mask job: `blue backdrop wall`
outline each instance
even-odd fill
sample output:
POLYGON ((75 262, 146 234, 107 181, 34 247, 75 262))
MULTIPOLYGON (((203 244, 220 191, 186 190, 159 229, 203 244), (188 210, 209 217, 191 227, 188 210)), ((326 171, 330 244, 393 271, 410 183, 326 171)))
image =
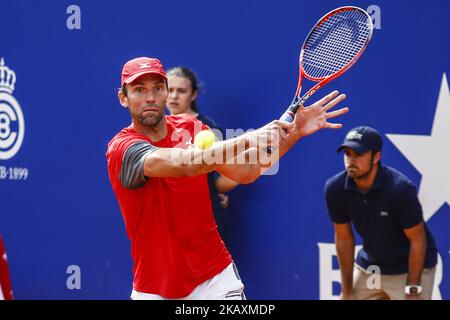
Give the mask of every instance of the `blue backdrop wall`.
POLYGON ((6 245, 15 297, 19 299, 128 299, 132 280, 129 244, 119 208, 108 181, 105 158, 106 144, 116 132, 129 123, 129 114, 118 103, 116 95, 123 63, 137 56, 158 56, 166 67, 184 65, 193 68, 205 85, 199 99, 201 110, 227 128, 256 128, 276 118, 290 101, 296 85, 299 46, 316 20, 331 9, 344 5, 356 5, 372 11, 377 27, 368 50, 352 70, 320 92, 317 96, 336 89, 346 93, 351 112, 342 118, 345 130, 323 131, 302 141, 282 159, 277 175, 263 177, 252 185, 239 187, 230 193, 230 205, 225 214, 226 242, 238 266, 250 299, 332 299, 339 293, 336 258, 333 252, 333 230, 325 209, 322 186, 327 178, 343 169, 342 157, 334 152, 348 129, 361 124, 373 125, 386 135, 383 161, 408 175, 418 187, 430 228, 435 236, 440 252, 435 298, 450 299, 450 236, 448 231, 450 224, 450 130, 450 99, 445 74, 450 72, 448 16, 450 1, 300 1, 292 0, 242 1, 218 0, 126 1, 2 1, 0 9, 0 58, 16 73, 15 91, 0 93, 0 114, 2 118, 0 136, 0 231, 6 245), (67 268, 74 265, 81 269, 81 289, 69 290, 67 268), (80 10, 80 21, 75 20, 69 6, 75 4, 80 10), (13 146, 7 140, 13 133, 17 143, 13 146), (78 23, 81 29, 69 29, 78 23))

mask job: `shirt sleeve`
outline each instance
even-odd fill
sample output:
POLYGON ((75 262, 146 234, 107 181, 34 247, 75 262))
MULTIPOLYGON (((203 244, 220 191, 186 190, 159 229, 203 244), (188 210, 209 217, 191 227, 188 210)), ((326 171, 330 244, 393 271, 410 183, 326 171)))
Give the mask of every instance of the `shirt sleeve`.
POLYGON ((421 205, 417 195, 417 188, 412 184, 410 184, 394 199, 395 203, 395 214, 398 221, 400 225, 403 229, 411 228, 419 223, 423 222, 423 213, 421 205))
POLYGON ((130 189, 136 189, 143 186, 147 180, 144 174, 144 162, 147 155, 159 149, 148 142, 144 141, 138 141, 129 146, 124 153, 121 167, 120 172, 119 179, 121 183, 125 188, 130 189))
POLYGON ((342 224, 350 222, 351 220, 347 213, 338 196, 332 186, 327 182, 325 186, 325 194, 326 202, 328 213, 333 223, 342 224))

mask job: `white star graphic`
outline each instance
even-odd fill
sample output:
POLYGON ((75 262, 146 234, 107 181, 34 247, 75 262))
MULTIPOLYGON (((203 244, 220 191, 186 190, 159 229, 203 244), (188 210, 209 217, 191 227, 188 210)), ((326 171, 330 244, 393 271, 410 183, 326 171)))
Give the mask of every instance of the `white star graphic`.
POLYGON ((443 76, 432 129, 430 135, 410 135, 388 134, 386 135, 420 173, 422 177, 419 189, 419 196, 423 209, 425 221, 429 220, 439 209, 445 203, 450 204, 450 92, 447 80, 445 72, 443 76))

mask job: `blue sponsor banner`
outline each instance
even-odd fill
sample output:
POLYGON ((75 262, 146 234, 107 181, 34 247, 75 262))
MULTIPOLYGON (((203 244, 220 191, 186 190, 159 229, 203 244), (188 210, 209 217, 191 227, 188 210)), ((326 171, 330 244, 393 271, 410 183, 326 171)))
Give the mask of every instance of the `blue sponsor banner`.
POLYGON ((0 27, 0 229, 8 255, 12 286, 16 299, 129 299, 132 287, 132 262, 123 219, 108 180, 105 156, 107 142, 122 128, 129 124, 129 113, 118 103, 117 94, 123 62, 138 56, 157 56, 167 68, 182 65, 194 69, 204 85, 199 98, 200 110, 225 128, 237 129, 257 128, 279 117, 291 100, 297 84, 299 49, 312 25, 326 12, 343 5, 355 5, 367 10, 372 16, 375 28, 372 41, 364 54, 351 70, 315 94, 309 102, 335 89, 347 94, 345 103, 352 111, 339 119, 345 126, 340 130, 324 130, 299 142, 280 162, 276 174, 261 177, 254 184, 241 186, 230 192, 230 204, 224 213, 224 239, 241 273, 248 299, 333 299, 338 297, 340 279, 334 245, 333 226, 327 215, 323 193, 324 181, 343 169, 343 158, 334 151, 350 128, 363 124, 376 127, 384 136, 383 162, 406 174, 417 186, 426 219, 440 252, 434 294, 435 299, 450 299, 450 207, 450 96, 447 78, 450 73, 448 16, 450 1, 304 1, 224 1, 152 1, 17 1, 2 2, 0 27))

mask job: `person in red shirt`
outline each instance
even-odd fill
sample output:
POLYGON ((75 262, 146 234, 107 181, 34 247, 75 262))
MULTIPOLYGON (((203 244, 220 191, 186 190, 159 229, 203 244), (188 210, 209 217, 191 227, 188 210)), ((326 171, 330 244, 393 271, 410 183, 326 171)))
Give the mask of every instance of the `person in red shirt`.
POLYGON ((118 96, 121 105, 129 110, 132 120, 131 125, 123 129, 109 142, 106 154, 109 178, 120 207, 125 222, 127 234, 131 242, 131 252, 134 264, 132 299, 244 299, 244 287, 233 261, 218 232, 213 216, 206 174, 214 170, 227 177, 242 184, 252 183, 299 140, 323 128, 341 128, 341 124, 330 123, 326 120, 347 113, 348 107, 330 112, 327 111, 346 98, 344 94, 333 92, 307 108, 300 108, 292 124, 276 120, 256 130, 248 132, 235 138, 214 143, 209 149, 203 150, 193 146, 192 141, 198 132, 210 129, 191 115, 165 116, 164 111, 168 94, 167 77, 160 61, 154 58, 141 57, 130 60, 123 66, 121 84, 118 96), (269 147, 275 151, 269 155, 264 152, 269 147))
POLYGON ((12 289, 10 276, 8 266, 8 262, 7 257, 6 250, 3 244, 2 236, 0 234, 0 300, 13 300, 14 298, 12 289))

